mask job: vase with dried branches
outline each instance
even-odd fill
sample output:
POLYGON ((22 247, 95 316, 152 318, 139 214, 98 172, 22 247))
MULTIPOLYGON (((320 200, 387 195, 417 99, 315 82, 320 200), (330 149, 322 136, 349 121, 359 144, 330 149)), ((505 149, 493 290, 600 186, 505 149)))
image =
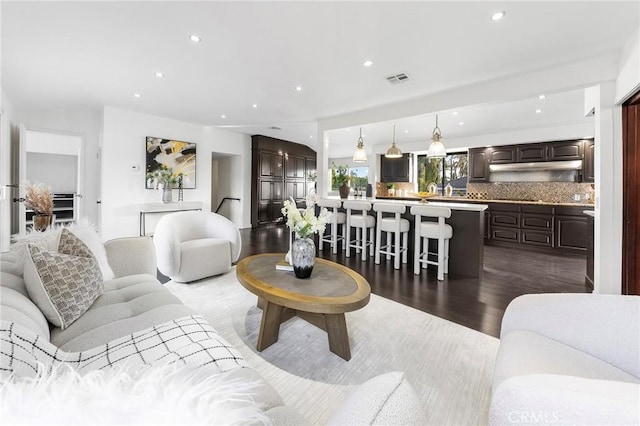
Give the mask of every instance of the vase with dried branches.
POLYGON ((53 211, 53 194, 50 187, 43 183, 39 182, 29 183, 25 183, 25 207, 33 211, 33 226, 36 231, 43 231, 52 223, 53 211))

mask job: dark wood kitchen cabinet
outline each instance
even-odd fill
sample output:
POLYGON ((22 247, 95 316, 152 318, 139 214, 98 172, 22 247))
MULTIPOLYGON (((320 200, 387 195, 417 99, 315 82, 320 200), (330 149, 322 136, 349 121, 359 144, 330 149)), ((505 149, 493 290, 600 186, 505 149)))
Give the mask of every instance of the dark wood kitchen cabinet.
POLYGON ((576 251, 586 251, 587 247, 587 217, 583 214, 584 208, 574 207, 557 207, 555 217, 555 246, 560 249, 564 249, 576 251))
POLYGON ((489 182, 489 161, 488 154, 489 148, 473 148, 469 149, 468 160, 468 182, 489 182))
POLYGON ((591 208, 582 206, 557 206, 533 204, 489 203, 488 213, 490 221, 488 233, 490 237, 485 239, 485 244, 496 245, 517 245, 523 248, 528 247, 542 249, 550 249, 570 253, 580 253, 585 251, 587 246, 587 217, 583 214, 583 210, 591 210, 591 208))
POLYGON ((585 141, 584 152, 584 156, 582 177, 582 181, 591 183, 595 182, 595 170, 594 165, 595 153, 595 149, 594 140, 593 139, 585 141))
POLYGON ((410 178, 410 158, 409 154, 403 154, 403 156, 399 158, 386 158, 383 154, 381 157, 381 182, 409 182, 410 178))
POLYGON ((270 177, 277 178, 283 176, 283 155, 279 153, 275 152, 265 151, 259 151, 259 158, 260 176, 270 178, 270 177))
POLYGON ((549 144, 549 150, 548 157, 549 161, 574 160, 579 160, 583 159, 584 140, 572 140, 570 141, 557 141, 549 144))
POLYGON ((285 158, 285 173, 286 178, 291 179, 305 179, 305 158, 303 157, 291 155, 287 155, 285 158))
POLYGON ((536 144, 518 145, 516 148, 516 162, 538 162, 547 161, 548 145, 541 143, 536 144))
POLYGON ((488 159, 490 164, 511 163, 516 161, 516 151, 515 147, 507 146, 505 147, 496 147, 488 149, 488 159))
POLYGON ((255 134, 252 138, 251 219, 253 227, 277 223, 281 223, 284 219, 281 212, 284 201, 290 196, 303 206, 307 191, 310 186, 307 181, 308 173, 316 171, 316 155, 315 151, 304 145, 255 134))

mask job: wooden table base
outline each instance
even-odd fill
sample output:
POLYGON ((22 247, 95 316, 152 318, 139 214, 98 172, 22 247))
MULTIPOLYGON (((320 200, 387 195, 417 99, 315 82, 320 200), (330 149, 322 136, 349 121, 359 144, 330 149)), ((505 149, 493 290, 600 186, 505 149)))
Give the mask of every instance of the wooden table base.
POLYGON ((323 314, 306 312, 283 307, 274 303, 266 301, 260 298, 257 306, 262 308, 263 312, 257 344, 257 350, 262 351, 278 341, 280 325, 295 316, 301 318, 315 326, 327 332, 330 351, 348 361, 351 357, 348 335, 344 313, 338 314, 323 314))

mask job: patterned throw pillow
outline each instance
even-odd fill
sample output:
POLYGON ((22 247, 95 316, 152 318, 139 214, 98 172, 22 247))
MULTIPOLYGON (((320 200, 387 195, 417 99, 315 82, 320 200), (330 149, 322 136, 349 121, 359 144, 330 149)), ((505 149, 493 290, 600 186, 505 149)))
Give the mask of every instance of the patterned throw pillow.
POLYGON ((84 243, 67 229, 63 229, 57 253, 35 245, 29 244, 24 273, 25 282, 29 296, 40 309, 48 320, 56 326, 65 329, 85 312, 103 292, 104 287, 102 275, 98 264, 94 256, 84 243))

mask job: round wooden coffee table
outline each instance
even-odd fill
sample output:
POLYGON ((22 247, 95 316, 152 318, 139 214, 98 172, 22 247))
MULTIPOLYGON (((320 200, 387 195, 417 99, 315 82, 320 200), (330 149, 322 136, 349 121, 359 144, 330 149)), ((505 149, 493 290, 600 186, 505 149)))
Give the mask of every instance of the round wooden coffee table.
POLYGON ((258 306, 262 306, 263 312, 257 346, 258 351, 262 351, 277 341, 281 324, 295 315, 326 331, 328 335, 329 347, 331 351, 346 360, 351 358, 349 341, 344 313, 363 308, 370 300, 370 286, 362 276, 347 267, 321 258, 317 258, 311 277, 307 279, 297 279, 293 272, 276 270, 275 265, 284 258, 284 253, 268 253, 251 256, 243 259, 237 264, 236 272, 239 282, 248 290, 258 296, 258 306))

